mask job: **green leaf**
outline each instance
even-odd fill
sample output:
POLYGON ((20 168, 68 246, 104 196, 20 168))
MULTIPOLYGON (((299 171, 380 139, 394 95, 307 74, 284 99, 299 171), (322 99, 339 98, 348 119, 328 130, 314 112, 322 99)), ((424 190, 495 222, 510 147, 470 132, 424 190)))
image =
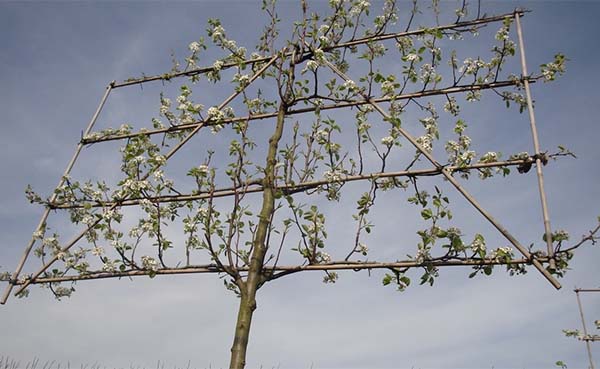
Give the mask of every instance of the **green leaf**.
POLYGON ((402 276, 401 278, 400 276, 400 281, 408 287, 409 286, 411 282, 410 278, 406 276, 402 276))

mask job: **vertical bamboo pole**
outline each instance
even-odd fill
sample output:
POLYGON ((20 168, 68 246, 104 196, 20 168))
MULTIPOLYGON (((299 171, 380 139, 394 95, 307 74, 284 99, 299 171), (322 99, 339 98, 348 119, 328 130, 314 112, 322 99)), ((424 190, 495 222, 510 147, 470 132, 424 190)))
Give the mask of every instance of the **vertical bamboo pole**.
MULTIPOLYGON (((432 154, 427 151, 416 141, 414 137, 403 128, 399 126, 398 131, 437 168, 441 170, 441 172, 444 176, 465 198, 471 204, 524 256, 531 261, 534 266, 556 289, 560 289, 561 285, 544 267, 541 263, 530 254, 526 248, 521 245, 515 237, 478 203, 472 195, 453 177, 451 172, 446 168, 436 161, 432 154)), ((371 104, 386 120, 390 118, 386 111, 369 97, 364 94, 360 94, 371 104)), ((349 80, 349 78, 333 64, 326 60, 325 63, 333 72, 345 80, 349 80)))
MULTIPOLYGON (((583 311, 582 306, 579 295, 579 291, 576 287, 575 291, 577 299, 578 305, 579 310, 582 323, 583 331, 585 336, 587 337, 588 335, 583 311)), ((590 369, 594 369, 594 367, 591 350, 589 339, 585 341, 586 344, 589 362, 590 362, 590 369)))
MULTIPOLYGON (((13 283, 19 276, 35 242, 36 238, 32 235, 30 240, 15 271, 11 277, 11 281, 7 287, 0 302, 0 304, 5 304, 11 292, 14 285, 13 283)), ((84 133, 84 137, 90 133, 116 81, 112 81, 106 88, 106 90, 95 112, 84 133)), ((69 175, 84 145, 80 142, 77 146, 75 152, 72 157, 58 183, 57 188, 63 185, 65 181, 65 177, 69 175)), ((50 212, 50 208, 46 208, 34 233, 40 231, 45 224, 50 212)), ((51 203, 55 201, 57 195, 54 190, 49 200, 51 203)))
POLYGON ((550 259, 550 267, 555 269, 555 263, 553 259, 554 250, 553 249, 552 234, 546 197, 542 169, 542 163, 540 157, 540 148, 533 105, 528 78, 528 73, 527 69, 525 51, 519 11, 517 10, 515 14, 516 25, 519 43, 521 65, 524 82, 523 82, 526 94, 527 107, 533 140, 534 149, 536 157, 536 170, 538 181, 538 185, 541 203, 547 248, 547 252, 550 259))

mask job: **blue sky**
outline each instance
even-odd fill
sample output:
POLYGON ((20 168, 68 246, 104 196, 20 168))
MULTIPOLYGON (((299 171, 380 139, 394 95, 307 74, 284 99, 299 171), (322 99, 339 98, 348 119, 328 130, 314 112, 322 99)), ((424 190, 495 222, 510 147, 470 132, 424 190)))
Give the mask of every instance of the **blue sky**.
MULTIPOLYGON (((381 286, 381 273, 343 273, 336 285, 323 285, 320 274, 307 273, 283 278, 260 289, 251 338, 248 367, 401 368, 543 368, 561 359, 574 369, 588 365, 583 343, 563 337, 561 329, 580 327, 573 287, 598 287, 598 248, 589 246, 577 252, 560 291, 556 291, 534 270, 521 277, 510 277, 498 269, 492 277, 468 279, 468 270, 443 270, 434 287, 414 286, 402 293, 381 286)), ((230 37, 251 49, 265 20, 256 2, 92 2, 32 3, 0 2, 0 105, 2 109, 0 147, 4 160, 0 161, 0 264, 3 271, 13 269, 44 209, 28 204, 22 192, 31 183, 41 194, 51 193, 109 82, 134 76, 158 74, 170 69, 170 52, 182 59, 190 42, 205 34, 207 18, 220 18, 230 37)), ((216 276, 194 276, 92 281, 78 284, 74 297, 57 302, 48 291, 35 287, 27 300, 13 299, 0 308, 0 354, 24 362, 34 357, 74 364, 97 362, 106 367, 153 367, 159 359, 166 366, 227 367, 238 301, 216 276)), ((518 6, 534 10, 523 19, 529 69, 551 60, 556 51, 568 56, 567 73, 555 83, 533 85, 540 138, 544 150, 564 144, 578 155, 578 160, 562 159, 544 168, 553 226, 569 230, 574 240, 591 228, 600 212, 598 99, 597 42, 600 26, 595 19, 600 10, 597 2, 538 1, 534 2, 483 2, 483 10, 490 14, 509 12, 518 6)), ((488 182, 473 181, 467 185, 523 243, 538 242, 542 230, 535 178, 532 173, 488 182)), ((526 117, 504 108, 500 100, 489 99, 481 108, 471 110, 473 135, 481 138, 482 149, 488 145, 508 152, 532 149, 526 117)), ((99 127, 117 126, 126 121, 141 126, 158 114, 158 91, 173 91, 173 87, 157 83, 115 91, 98 123, 99 127)), ((390 244, 415 245, 414 227, 419 225, 405 202, 375 211, 376 234, 368 243, 380 255, 397 256, 390 244)), ((118 147, 111 145, 85 150, 73 175, 83 178, 95 176, 115 179, 115 157, 106 154, 118 147)), ((455 193, 457 218, 468 231, 486 232, 492 241, 502 241, 455 193)), ((600 310, 600 296, 582 296, 590 326, 600 310)), ((332 226, 344 229, 334 214, 355 211, 352 203, 328 206, 332 226)), ((194 91, 201 101, 216 101, 227 93, 226 89, 194 91)), ((300 7, 293 1, 281 2, 281 16, 287 22, 300 7)), ((345 232, 330 232, 332 242, 343 243, 345 232)), ((181 166, 194 151, 182 151, 181 166)), ((220 145, 216 137, 197 142, 220 145)), ((323 10, 325 2, 313 2, 312 7, 323 10)), ((595 345, 594 356, 600 359, 600 346, 595 345)), ((210 52, 203 64, 212 64, 210 52)))

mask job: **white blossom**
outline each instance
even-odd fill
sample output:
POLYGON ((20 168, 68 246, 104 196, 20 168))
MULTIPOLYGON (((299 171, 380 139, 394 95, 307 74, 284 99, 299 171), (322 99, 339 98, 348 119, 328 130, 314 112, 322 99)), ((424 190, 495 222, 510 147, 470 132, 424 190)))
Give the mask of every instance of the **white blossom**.
POLYGON ((141 258, 143 268, 148 270, 155 271, 158 269, 158 264, 156 260, 152 257, 143 255, 141 258))
POLYGON ((347 89, 351 92, 352 92, 358 89, 357 88, 356 83, 352 80, 346 80, 343 85, 343 87, 347 89))
POLYGON ((197 42, 193 42, 188 45, 190 52, 196 52, 200 51, 200 44, 197 42))
POLYGON ((108 260, 105 260, 103 265, 102 270, 108 272, 115 272, 116 270, 116 265, 115 261, 113 261, 106 259, 108 260))
POLYGON ((321 262, 326 264, 331 262, 331 257, 328 253, 324 252, 319 252, 319 257, 320 255, 321 262))
POLYGON ((205 174, 208 173, 209 169, 208 165, 202 164, 200 165, 199 165, 197 169, 201 174, 205 174))
POLYGON ((164 172, 161 170, 157 170, 153 172, 153 178, 157 181, 159 181, 163 179, 164 177, 164 172))
POLYGON ((342 177, 340 172, 336 171, 329 171, 329 170, 324 172, 324 179, 331 183, 332 182, 337 182, 341 181, 342 177))
POLYGON ((425 135, 416 139, 417 142, 422 148, 424 150, 427 152, 431 152, 433 148, 432 147, 432 137, 429 135, 425 135))
POLYGON ((481 252, 485 252, 486 248, 485 241, 482 236, 478 234, 473 241, 470 246, 473 252, 478 254, 481 252))
POLYGON ((104 254, 104 249, 102 247, 98 246, 97 246, 93 248, 92 247, 91 253, 96 256, 100 256, 104 254))
POLYGON ((91 215, 87 214, 82 218, 82 223, 86 225, 91 226, 95 221, 93 217, 91 215))
POLYGON ((391 136, 386 136, 381 139, 381 144, 382 144, 389 147, 390 146, 392 146, 394 142, 394 138, 391 136))
POLYGON ((318 144, 323 145, 327 143, 329 139, 329 132, 326 130, 318 130, 315 135, 315 139, 318 144))
POLYGON ((387 80, 383 82, 381 86, 381 90, 385 97, 386 96, 390 96, 394 95, 395 91, 395 89, 394 82, 392 81, 387 80))
POLYGON ((457 103, 455 98, 453 96, 447 99, 449 100, 444 104, 444 110, 449 113, 455 116, 459 114, 460 108, 457 103))
POLYGON ((459 138, 459 142, 458 142, 461 147, 465 149, 469 148, 471 144, 471 139, 470 137, 465 135, 461 135, 459 138))
POLYGON ((319 65, 319 63, 313 60, 309 60, 307 63, 306 68, 312 71, 316 71, 319 65))
POLYGON ((223 112, 216 107, 212 106, 214 107, 210 107, 207 112, 209 120, 210 119, 214 119, 215 121, 219 121, 224 119, 225 115, 223 112))
POLYGON ((488 152, 482 156, 479 161, 484 163, 488 163, 497 161, 498 159, 498 153, 496 152, 488 152))
POLYGON ((224 64, 223 61, 219 60, 218 60, 214 62, 212 68, 213 66, 214 71, 217 72, 221 70, 224 64))
POLYGON ((318 48, 314 50, 314 58, 320 65, 325 64, 326 60, 325 58, 324 51, 320 48, 318 48))
POLYGON ((498 30, 495 36, 496 40, 503 41, 504 41, 509 39, 509 31, 508 27, 504 26, 498 30))

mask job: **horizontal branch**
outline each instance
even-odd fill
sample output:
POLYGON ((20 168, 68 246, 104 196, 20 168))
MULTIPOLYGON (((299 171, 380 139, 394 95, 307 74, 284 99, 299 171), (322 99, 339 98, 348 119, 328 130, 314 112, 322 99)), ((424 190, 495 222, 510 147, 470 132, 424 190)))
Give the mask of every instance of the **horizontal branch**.
MULTIPOLYGON (((318 264, 294 266, 265 266, 262 273, 285 272, 320 271, 352 270, 354 271, 378 269, 412 268, 432 266, 436 267, 457 266, 513 265, 531 264, 531 260, 525 259, 514 259, 509 262, 492 259, 475 259, 435 260, 420 262, 412 260, 392 262, 353 262, 343 261, 324 264, 318 264)), ((152 274, 157 275, 195 274, 216 273, 225 273, 224 269, 220 268, 215 264, 209 264, 207 265, 193 266, 177 268, 162 268, 154 271, 150 270, 129 270, 121 272, 109 272, 101 271, 78 275, 37 278, 30 281, 30 284, 43 284, 86 280, 143 276, 152 274)), ((249 268, 245 267, 232 268, 228 267, 231 270, 238 272, 247 272, 249 268)), ((535 259, 543 263, 548 262, 548 258, 537 258, 535 259)), ((21 285, 27 283, 24 281, 11 281, 16 285, 21 285)))
MULTIPOLYGON (((535 84, 535 79, 529 78, 524 78, 519 80, 509 80, 490 83, 454 86, 440 89, 433 89, 387 97, 381 97, 368 100, 360 100, 343 102, 325 105, 318 107, 309 107, 298 109, 291 109, 286 114, 287 116, 312 112, 319 110, 327 110, 345 108, 356 106, 367 105, 373 102, 377 103, 421 98, 426 97, 451 94, 472 91, 476 91, 520 85, 526 79, 535 84)), ((105 137, 91 138, 82 137, 81 143, 86 144, 90 144, 102 142, 119 140, 141 136, 146 136, 171 133, 193 129, 200 125, 209 126, 219 124, 230 124, 235 122, 246 121, 261 120, 276 117, 278 112, 272 112, 224 119, 215 124, 207 120, 203 120, 188 124, 184 124, 158 129, 149 130, 145 129, 141 131, 124 134, 106 135, 105 137)), ((90 135, 101 134, 99 131, 90 135)))
MULTIPOLYGON (((440 26, 396 33, 384 34, 376 36, 369 36, 336 44, 322 49, 325 51, 331 51, 336 49, 354 46, 367 43, 418 35, 438 30, 442 31, 456 29, 462 29, 489 23, 501 21, 508 18, 514 18, 517 13, 521 16, 525 13, 522 9, 510 13, 468 21, 461 22, 440 26)), ((196 68, 186 71, 173 73, 169 73, 136 79, 132 79, 117 83, 112 83, 112 89, 117 88, 146 83, 148 82, 161 80, 166 81, 180 77, 189 77, 212 72, 216 69, 213 66, 196 68)), ((241 65, 251 65, 267 61, 273 56, 267 56, 254 59, 246 59, 235 62, 225 63, 220 69, 225 69, 241 65)), ((291 51, 284 54, 287 57, 292 55, 291 51)), ((306 53, 303 55, 310 55, 310 53, 306 53)))
MULTIPOLYGON (((293 193, 312 189, 329 184, 337 184, 356 181, 386 178, 430 176, 440 175, 444 169, 451 172, 461 172, 473 169, 480 169, 513 166, 518 166, 535 163, 534 157, 524 159, 492 162, 488 163, 480 163, 464 166, 444 166, 437 168, 422 169, 405 171, 383 172, 379 172, 361 175, 354 175, 342 177, 338 180, 334 181, 324 179, 293 184, 276 186, 275 189, 286 193, 293 193)), ((119 201, 117 206, 129 206, 138 205, 143 201, 149 201, 155 203, 183 202, 203 199, 225 197, 240 194, 254 193, 263 191, 262 186, 254 182, 251 184, 244 184, 238 187, 233 187, 217 189, 213 191, 194 194, 157 196, 153 197, 135 198, 119 201)), ((51 203, 45 204, 51 209, 72 209, 90 207, 110 207, 116 204, 116 202, 91 201, 87 202, 82 202, 76 203, 51 203)))

